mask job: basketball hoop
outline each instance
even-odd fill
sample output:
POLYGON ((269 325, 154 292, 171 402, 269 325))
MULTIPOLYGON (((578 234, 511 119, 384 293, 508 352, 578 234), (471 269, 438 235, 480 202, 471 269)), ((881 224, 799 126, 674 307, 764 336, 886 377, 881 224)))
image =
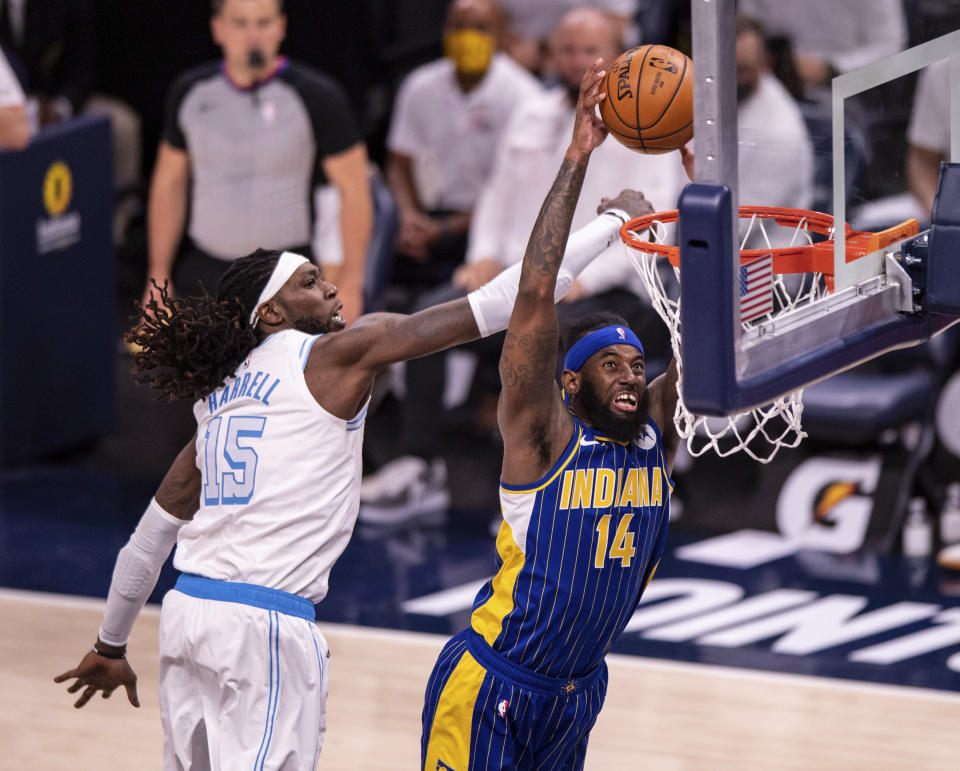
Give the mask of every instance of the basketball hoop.
MULTIPOLYGON (((683 369, 682 365, 679 297, 671 297, 660 273, 658 260, 667 259, 680 282, 679 247, 664 243, 670 233, 667 226, 678 221, 677 209, 636 218, 623 225, 620 232, 629 260, 639 274, 653 306, 670 331, 671 344, 678 368, 678 401, 673 423, 693 456, 699 456, 711 449, 723 458, 741 450, 759 462, 768 463, 781 447, 796 447, 805 436, 802 427, 802 388, 791 392, 770 403, 751 410, 722 417, 696 416, 687 409, 682 395, 683 369)), ((743 227, 740 256, 741 280, 741 328, 746 332, 828 296, 833 288, 834 266, 834 217, 818 212, 790 208, 742 206, 739 211, 743 227), (763 248, 743 248, 748 244, 759 243, 763 248), (754 283, 758 290, 747 289, 754 283)), ((846 260, 850 262, 919 232, 917 220, 911 220, 879 233, 855 231, 845 224, 846 260)))

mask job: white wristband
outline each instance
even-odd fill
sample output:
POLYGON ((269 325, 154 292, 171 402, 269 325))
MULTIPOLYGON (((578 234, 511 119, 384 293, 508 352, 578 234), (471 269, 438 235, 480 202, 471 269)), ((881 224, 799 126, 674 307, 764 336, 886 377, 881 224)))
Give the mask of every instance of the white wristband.
POLYGON ((126 644, 136 618, 156 584, 161 568, 176 542, 178 532, 187 521, 175 517, 164 510, 153 497, 150 502, 129 541, 119 552, 111 581, 104 615, 99 634, 100 640, 109 645, 120 646, 126 644))
MULTIPOLYGON (((627 214, 619 210, 609 210, 570 235, 558 275, 554 297, 557 302, 568 292, 576 276, 602 252, 617 240, 622 217, 625 223, 627 214)), ((467 295, 482 338, 507 328, 517 294, 522 263, 517 263, 499 274, 488 283, 467 295)))

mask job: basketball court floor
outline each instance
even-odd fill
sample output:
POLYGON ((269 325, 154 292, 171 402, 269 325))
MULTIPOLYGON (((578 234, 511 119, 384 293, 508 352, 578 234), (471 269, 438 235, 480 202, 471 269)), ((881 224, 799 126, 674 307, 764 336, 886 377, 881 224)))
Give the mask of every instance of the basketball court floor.
MULTIPOLYGON (((843 557, 796 549, 772 533, 745 529, 703 538, 679 530, 642 604, 609 660, 610 687, 606 706, 592 736, 587 769, 957 769, 960 705, 960 584, 933 564, 865 554, 843 557)), ((149 604, 135 630, 129 656, 140 677, 141 710, 131 708, 120 693, 79 710, 53 676, 73 666, 95 637, 114 557, 153 486, 148 480, 83 468, 43 466, 0 473, 0 647, 0 733, 4 745, 0 769, 156 768, 162 743, 157 705, 157 605, 149 604)), ((485 533, 447 525, 412 525, 385 531, 361 527, 331 575, 331 593, 319 607, 320 624, 332 650, 328 733, 320 769, 410 769, 418 764, 421 696, 435 657, 447 636, 465 626, 476 586, 494 571, 494 540, 485 533)), ((168 564, 150 602, 157 603, 175 578, 168 564)))

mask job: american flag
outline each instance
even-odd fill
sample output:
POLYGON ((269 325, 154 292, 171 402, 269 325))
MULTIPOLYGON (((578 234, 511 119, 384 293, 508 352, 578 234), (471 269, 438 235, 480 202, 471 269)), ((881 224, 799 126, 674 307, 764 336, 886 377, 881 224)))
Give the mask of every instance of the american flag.
POLYGON ((767 254, 740 266, 739 294, 740 298, 740 322, 746 322, 767 314, 773 311, 773 285, 772 254, 767 254))

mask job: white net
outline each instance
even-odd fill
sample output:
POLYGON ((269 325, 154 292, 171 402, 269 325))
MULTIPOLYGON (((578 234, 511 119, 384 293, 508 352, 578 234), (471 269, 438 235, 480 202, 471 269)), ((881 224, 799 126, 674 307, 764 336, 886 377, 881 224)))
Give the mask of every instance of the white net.
MULTIPOLYGON (((626 244, 627 256, 646 288, 653 307, 669 329, 672 348, 678 367, 678 400, 673 422, 692 456, 699 456, 711 450, 723 458, 740 451, 763 463, 770 462, 781 447, 796 447, 806 435, 802 429, 802 389, 790 393, 769 404, 744 412, 722 417, 696 416, 687 408, 682 395, 683 371, 681 349, 680 301, 678 292, 668 290, 660 270, 660 260, 666 258, 666 251, 636 249, 626 244)), ((815 301, 828 293, 821 273, 778 274, 773 273, 773 311, 741 325, 744 330, 762 326, 773 318, 815 301)), ((748 243, 754 248, 773 249, 813 243, 804 218, 800 218, 793 227, 784 227, 767 218, 753 213, 748 220, 743 220, 742 249, 748 243)), ((650 243, 664 246, 670 232, 663 220, 653 218, 646 231, 650 243)), ((679 286, 680 272, 675 266, 672 270, 679 286)))

